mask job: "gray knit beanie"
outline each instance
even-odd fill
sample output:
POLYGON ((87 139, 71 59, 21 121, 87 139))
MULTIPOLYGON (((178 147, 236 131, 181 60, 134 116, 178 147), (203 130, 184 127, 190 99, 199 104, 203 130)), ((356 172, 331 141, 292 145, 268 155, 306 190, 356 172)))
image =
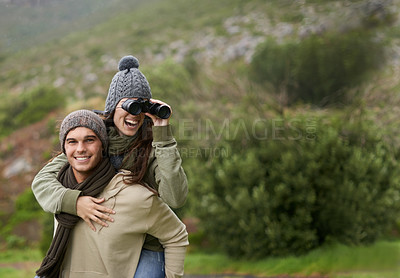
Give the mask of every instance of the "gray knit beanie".
POLYGON ((139 69, 139 63, 138 59, 132 56, 124 56, 119 62, 118 68, 120 72, 117 72, 113 78, 111 83, 105 105, 105 114, 110 114, 115 108, 119 101, 123 98, 144 98, 148 99, 152 98, 150 86, 146 78, 139 69))
POLYGON ((103 146, 104 150, 107 150, 108 144, 108 138, 107 134, 106 127, 102 119, 95 113, 91 111, 87 110, 78 110, 71 113, 65 117, 60 127, 59 138, 62 150, 65 153, 64 143, 68 132, 77 127, 85 127, 90 129, 95 132, 95 133, 101 141, 103 146))

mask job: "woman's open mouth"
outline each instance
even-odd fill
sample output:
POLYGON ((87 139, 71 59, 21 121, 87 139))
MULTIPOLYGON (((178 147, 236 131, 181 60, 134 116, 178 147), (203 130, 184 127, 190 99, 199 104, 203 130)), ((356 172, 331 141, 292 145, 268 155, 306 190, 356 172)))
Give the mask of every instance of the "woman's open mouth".
POLYGON ((134 128, 137 127, 138 123, 138 121, 136 120, 131 120, 127 119, 124 121, 126 126, 130 128, 134 128))

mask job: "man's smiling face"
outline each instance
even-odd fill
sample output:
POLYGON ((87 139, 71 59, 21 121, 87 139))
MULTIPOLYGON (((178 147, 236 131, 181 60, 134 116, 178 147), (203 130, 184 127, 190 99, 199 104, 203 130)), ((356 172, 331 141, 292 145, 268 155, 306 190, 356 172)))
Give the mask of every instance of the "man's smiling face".
POLYGON ((100 162, 102 158, 102 143, 93 130, 85 127, 78 127, 71 130, 67 134, 64 146, 65 147, 65 151, 68 161, 73 169, 73 171, 78 182, 79 183, 86 179, 92 173, 94 169, 100 162))

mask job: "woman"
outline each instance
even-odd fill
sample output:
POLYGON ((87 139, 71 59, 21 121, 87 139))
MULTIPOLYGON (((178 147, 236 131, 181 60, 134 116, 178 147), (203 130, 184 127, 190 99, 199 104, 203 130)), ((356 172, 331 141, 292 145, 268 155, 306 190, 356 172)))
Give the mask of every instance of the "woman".
MULTIPOLYGON (((169 119, 162 119, 149 113, 142 113, 133 116, 122 108, 122 103, 129 99, 135 100, 139 98, 166 105, 160 101, 153 100, 149 84, 146 78, 139 70, 139 62, 134 56, 125 56, 120 61, 118 66, 119 70, 112 79, 105 105, 104 115, 106 119, 107 131, 109 138, 109 148, 108 152, 111 162, 116 169, 126 169, 132 173, 124 180, 129 184, 139 183, 144 184, 158 191, 161 198, 166 204, 174 208, 181 207, 185 202, 188 190, 186 175, 181 165, 182 160, 177 149, 177 143, 172 135, 169 119)), ((115 212, 113 210, 100 204, 106 199, 84 196, 80 196, 81 192, 63 187, 57 180, 57 174, 67 161, 65 155, 60 155, 42 169, 33 180, 32 189, 37 200, 44 210, 53 213, 63 212, 80 216, 89 226, 93 231, 97 230, 92 222, 108 227, 107 221, 114 221, 108 214, 115 212)), ((157 239, 148 235, 144 243, 135 277, 155 278, 164 276, 164 259, 163 248, 157 239), (149 269, 156 269, 157 275, 151 276, 147 273, 149 269)))

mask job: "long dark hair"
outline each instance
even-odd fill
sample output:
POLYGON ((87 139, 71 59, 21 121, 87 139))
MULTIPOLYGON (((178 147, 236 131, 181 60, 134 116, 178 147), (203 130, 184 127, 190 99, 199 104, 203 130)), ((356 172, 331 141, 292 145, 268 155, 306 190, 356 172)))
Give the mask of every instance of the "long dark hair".
MULTIPOLYGON (((129 156, 136 156, 133 164, 128 170, 132 173, 124 176, 124 182, 128 184, 134 184, 138 183, 144 185, 145 185, 143 179, 147 171, 147 167, 149 158, 152 148, 153 135, 152 131, 153 121, 149 117, 145 116, 144 122, 137 132, 138 133, 136 138, 124 155, 125 159, 129 156)), ((114 111, 106 117, 105 120, 106 127, 115 126, 113 119, 114 115, 114 111)))

